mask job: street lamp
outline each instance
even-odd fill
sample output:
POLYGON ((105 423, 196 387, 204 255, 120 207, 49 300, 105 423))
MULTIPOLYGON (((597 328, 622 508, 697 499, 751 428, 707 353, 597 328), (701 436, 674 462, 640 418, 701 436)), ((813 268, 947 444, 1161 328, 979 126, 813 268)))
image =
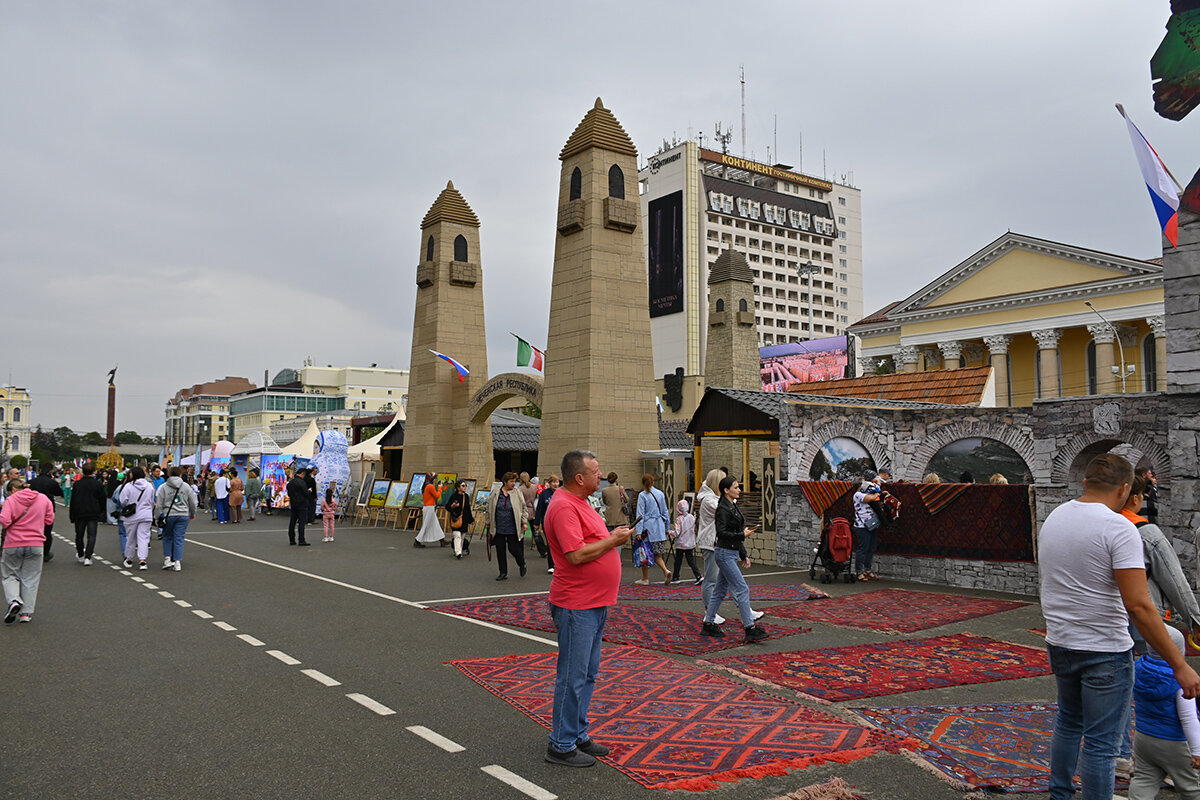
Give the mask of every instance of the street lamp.
POLYGON ((1122 394, 1126 393, 1126 382, 1127 370, 1123 354, 1123 346, 1120 340, 1119 332, 1113 324, 1098 311, 1090 301, 1084 301, 1084 304, 1090 308, 1108 327, 1113 334, 1116 347, 1120 360, 1120 374, 1122 394))
POLYGON ((813 286, 812 274, 819 271, 821 268, 813 263, 811 259, 806 262, 808 263, 796 267, 799 276, 803 277, 807 275, 808 289, 808 307, 809 329, 809 339, 815 338, 814 334, 813 313, 813 296, 812 292, 813 286))

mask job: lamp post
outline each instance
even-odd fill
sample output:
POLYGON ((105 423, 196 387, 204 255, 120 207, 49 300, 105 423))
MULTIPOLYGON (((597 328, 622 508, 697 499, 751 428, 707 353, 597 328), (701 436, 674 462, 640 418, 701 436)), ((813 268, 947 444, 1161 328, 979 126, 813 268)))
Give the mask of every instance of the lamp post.
POLYGON ((820 270, 820 267, 814 264, 810 258, 807 263, 796 267, 799 276, 803 277, 807 276, 808 290, 808 304, 809 340, 815 338, 814 334, 813 315, 813 296, 812 291, 813 287, 812 274, 820 270))
POLYGON ((1097 310, 1090 301, 1084 301, 1084 304, 1092 310, 1108 327, 1113 334, 1116 347, 1120 361, 1120 368, 1121 390, 1122 394, 1126 394, 1126 375, 1127 371, 1123 353, 1123 346, 1121 342, 1119 333, 1115 326, 1097 310))

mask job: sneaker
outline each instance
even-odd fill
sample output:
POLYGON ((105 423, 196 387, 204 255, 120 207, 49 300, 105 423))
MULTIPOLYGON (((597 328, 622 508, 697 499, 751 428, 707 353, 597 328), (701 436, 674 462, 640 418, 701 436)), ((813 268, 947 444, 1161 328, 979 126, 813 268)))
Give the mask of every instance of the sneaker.
POLYGON ((122 566, 128 569, 133 567, 133 562, 129 558, 125 558, 122 563, 122 566))
POLYGON ((149 568, 148 567, 145 561, 140 561, 139 564, 138 569, 141 570, 146 570, 149 568))
POLYGON ((704 636, 708 636, 718 638, 723 638, 725 635, 722 629, 718 625, 717 623, 703 622, 700 634, 704 636))
POLYGON ((299 543, 298 541, 298 546, 310 546, 310 543, 309 543, 305 541, 300 541, 299 543))
POLYGON ((585 741, 577 741, 576 745, 577 749, 588 755, 595 757, 601 757, 609 755, 611 751, 609 748, 594 741, 589 739, 585 741))
POLYGON ((1131 777, 1134 766, 1133 758, 1125 758, 1117 757, 1115 769, 1117 777, 1127 779, 1131 777))
POLYGON ((462 553, 456 553, 455 556, 456 560, 461 560, 462 558, 462 553))
POLYGON ((86 558, 86 556, 82 562, 84 566, 90 566, 93 564, 93 560, 90 558, 86 558))
POLYGON ((703 575, 696 577, 695 582, 694 580, 694 585, 698 586, 702 584, 704 579, 703 575))
POLYGON ((665 576, 663 583, 664 586, 669 586, 672 582, 673 576, 669 571, 665 576))
POLYGON ((11 624, 17 617, 22 606, 21 602, 18 600, 14 600, 9 605, 4 621, 7 624, 11 624))
POLYGON ((649 581, 644 579, 634 580, 634 585, 649 585, 649 581))
POLYGON ((750 643, 757 642, 762 640, 768 638, 767 632, 758 626, 754 625, 744 629, 745 631, 745 642, 750 643))
POLYGON ((20 623, 30 623, 32 620, 31 615, 23 614, 19 616, 17 621, 20 623))
POLYGON ((596 758, 583 752, 578 747, 566 753, 561 753, 549 748, 548 748, 543 759, 548 763, 571 767, 588 767, 593 766, 596 762, 596 758))
POLYGON ((172 563, 172 570, 177 572, 181 571, 181 562, 177 560, 172 563))
POLYGON ((725 618, 718 614, 714 618, 714 624, 719 625, 723 624, 726 620, 725 618))
POLYGON ((524 564, 519 567, 519 574, 521 577, 525 577, 527 573, 527 568, 524 564))
POLYGON ((552 567, 548 567, 546 571, 548 575, 549 574, 554 574, 556 568, 552 567))
POLYGON ((169 559, 165 559, 162 569, 164 570, 168 570, 172 569, 173 560, 168 558, 169 559))
POLYGON ((77 554, 76 559, 77 563, 83 563, 85 557, 81 554, 77 554))
POLYGON ((756 621, 761 618, 765 615, 764 611, 752 611, 752 620, 756 621))

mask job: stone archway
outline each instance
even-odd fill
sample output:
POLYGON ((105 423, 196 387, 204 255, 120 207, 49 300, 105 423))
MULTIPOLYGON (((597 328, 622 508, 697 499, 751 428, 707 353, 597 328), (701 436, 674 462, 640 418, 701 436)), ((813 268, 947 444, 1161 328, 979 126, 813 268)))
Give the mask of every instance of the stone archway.
POLYGON ((540 409, 542 405, 544 383, 541 377, 520 373, 509 372, 497 375, 489 380, 472 396, 468 409, 468 418, 471 424, 486 424, 490 416, 506 399, 516 396, 522 397, 540 409))
POLYGON ((1012 449, 1024 462, 1035 483, 1043 482, 1048 476, 1038 474, 1035 469, 1033 442, 1029 435, 1017 428, 973 420, 951 423, 938 427, 931 426, 921 444, 915 451, 904 479, 918 482, 922 480, 934 456, 943 448, 958 440, 980 438, 994 440, 1012 449))
POLYGON ((877 433, 865 425, 847 422, 838 423, 827 423, 815 429, 801 455, 801 463, 796 474, 802 475, 801 480, 807 480, 810 470, 818 452, 830 440, 841 437, 850 438, 861 444, 871 457, 878 469, 892 466, 885 450, 881 448, 877 439, 877 433))
POLYGON ((1152 462, 1160 487, 1166 488, 1171 483, 1171 462, 1168 452, 1158 443, 1146 435, 1137 432, 1125 438, 1119 435, 1101 434, 1089 431, 1075 436, 1059 448, 1052 465, 1051 481, 1055 483, 1077 486, 1082 484, 1083 471, 1091 458, 1109 451, 1124 443, 1138 451, 1152 462))

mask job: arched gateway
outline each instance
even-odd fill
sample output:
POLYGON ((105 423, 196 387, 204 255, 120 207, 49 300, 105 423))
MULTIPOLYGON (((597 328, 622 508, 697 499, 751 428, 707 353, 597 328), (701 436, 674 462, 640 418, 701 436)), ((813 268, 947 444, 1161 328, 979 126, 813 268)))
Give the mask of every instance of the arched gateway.
POLYGON ((541 377, 520 373, 509 372, 498 375, 489 380, 472 396, 468 410, 468 418, 472 425, 487 424, 491 414, 506 399, 516 396, 522 397, 538 408, 542 408, 544 383, 541 377))

